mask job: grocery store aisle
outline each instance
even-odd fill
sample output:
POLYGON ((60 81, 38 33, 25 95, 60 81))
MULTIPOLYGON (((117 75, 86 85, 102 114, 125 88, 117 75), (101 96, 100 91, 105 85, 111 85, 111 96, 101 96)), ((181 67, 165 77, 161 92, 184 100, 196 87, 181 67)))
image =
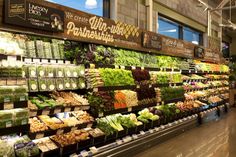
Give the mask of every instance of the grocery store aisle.
POLYGON ((205 124, 193 129, 186 132, 161 144, 144 151, 141 153, 136 155, 135 157, 236 157, 236 148, 235 150, 236 142, 236 109, 231 109, 231 111, 222 119, 218 121, 212 122, 205 124))

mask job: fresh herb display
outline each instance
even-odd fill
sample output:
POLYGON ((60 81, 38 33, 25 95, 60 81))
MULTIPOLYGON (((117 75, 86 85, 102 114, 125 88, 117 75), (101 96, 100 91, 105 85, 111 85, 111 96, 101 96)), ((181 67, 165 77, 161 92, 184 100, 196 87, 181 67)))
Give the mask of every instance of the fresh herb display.
POLYGON ((183 87, 164 87, 162 88, 161 89, 161 97, 162 101, 166 101, 178 98, 183 98, 184 96, 184 94, 185 92, 183 87))
POLYGON ((139 116, 138 115, 137 119, 145 123, 148 123, 150 119, 152 121, 160 119, 159 118, 159 116, 157 115, 155 115, 148 110, 150 109, 145 108, 147 109, 143 109, 143 110, 138 112, 139 116))
POLYGON ((101 77, 103 82, 104 82, 104 86, 121 86, 130 85, 134 85, 134 79, 133 79, 131 71, 120 69, 116 69, 104 68, 106 69, 100 68, 99 71, 99 73, 101 77))

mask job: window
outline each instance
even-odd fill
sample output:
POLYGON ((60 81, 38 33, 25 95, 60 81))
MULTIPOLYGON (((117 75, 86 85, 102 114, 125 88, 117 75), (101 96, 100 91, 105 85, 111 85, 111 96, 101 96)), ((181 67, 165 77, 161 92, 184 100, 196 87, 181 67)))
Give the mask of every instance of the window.
POLYGON ((183 39, 186 41, 199 45, 200 41, 200 33, 191 29, 187 27, 184 27, 183 32, 183 39))
POLYGON ((222 49, 223 57, 225 58, 229 58, 230 54, 230 44, 226 42, 222 42, 222 49))
POLYGON ((158 20, 158 25, 159 25, 158 29, 158 33, 160 33, 160 34, 175 38, 179 39, 179 28, 178 24, 177 24, 173 22, 168 20, 161 17, 159 17, 158 20))
POLYGON ((159 16, 158 19, 158 33, 171 37, 178 39, 181 39, 192 43, 198 45, 202 45, 203 43, 203 36, 202 32, 197 31, 189 27, 185 26, 181 24, 170 20, 161 16, 159 16))
POLYGON ((100 16, 109 17, 109 0, 46 0, 48 1, 59 4, 65 6, 73 8, 79 10, 89 13, 94 14, 100 16))

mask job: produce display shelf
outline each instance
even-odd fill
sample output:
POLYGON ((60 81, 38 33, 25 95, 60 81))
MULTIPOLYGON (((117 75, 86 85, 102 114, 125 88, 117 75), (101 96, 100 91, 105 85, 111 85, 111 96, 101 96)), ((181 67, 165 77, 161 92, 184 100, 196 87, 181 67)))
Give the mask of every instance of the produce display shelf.
POLYGON ((181 86, 184 84, 182 83, 168 83, 164 84, 165 83, 161 84, 152 84, 152 87, 170 87, 177 86, 181 86))
POLYGON ((93 122, 89 122, 87 123, 79 124, 75 126, 67 127, 62 128, 54 130, 50 129, 44 131, 32 133, 33 132, 29 132, 28 134, 30 138, 30 139, 34 140, 32 139, 39 139, 45 137, 61 134, 71 132, 69 131, 73 131, 79 129, 89 128, 93 126, 93 122))
POLYGON ((183 118, 159 127, 156 127, 146 131, 140 131, 139 133, 130 135, 127 136, 119 139, 112 143, 108 144, 104 146, 98 147, 93 146, 86 150, 84 150, 77 154, 72 154, 71 157, 76 157, 93 156, 97 157, 116 156, 131 156, 137 153, 138 152, 143 151, 144 148, 150 147, 163 142, 183 132, 184 131, 195 127, 198 126, 198 118, 197 114, 194 114, 194 115, 183 118))
POLYGON ((132 70, 139 69, 151 71, 158 71, 173 72, 178 72, 182 71, 180 69, 172 68, 164 68, 148 67, 133 66, 129 66, 115 65, 101 65, 95 64, 97 65, 93 64, 88 64, 87 63, 86 68, 94 69, 92 68, 111 68, 115 69, 113 68, 119 69, 132 70))
POLYGON ((90 108, 90 106, 88 105, 85 105, 81 106, 75 106, 67 107, 61 106, 49 109, 48 107, 48 109, 36 110, 30 110, 30 117, 33 117, 41 115, 51 115, 64 112, 76 111, 83 110, 89 110, 90 108))
POLYGON ((9 127, 5 128, 0 128, 0 136, 13 134, 28 133, 30 128, 30 125, 28 124, 24 125, 22 125, 9 127))
POLYGON ((54 63, 61 64, 72 64, 72 61, 62 59, 58 59, 44 58, 35 58, 23 57, 22 60, 23 58, 23 62, 28 63, 51 63, 56 64, 54 63))
POLYGON ((4 103, 0 103, 0 110, 8 110, 18 108, 27 108, 28 106, 28 102, 26 101, 20 101, 18 102, 14 102, 4 103))
POLYGON ((214 71, 208 71, 194 70, 182 70, 182 72, 180 73, 185 74, 230 74, 228 72, 214 71))
POLYGON ((126 113, 139 111, 145 108, 152 107, 156 106, 158 104, 154 103, 153 104, 149 104, 134 106, 126 108, 114 109, 115 110, 101 112, 96 114, 95 117, 103 117, 109 115, 120 113, 122 114, 126 113))
POLYGON ((228 79, 211 79, 206 78, 202 79, 187 79, 182 82, 199 82, 212 81, 225 81, 223 80, 228 81, 228 79))
POLYGON ((129 85, 125 86, 108 86, 93 88, 93 90, 94 92, 103 91, 118 90, 122 90, 126 89, 135 90, 137 86, 135 85, 129 85))
POLYGON ((181 101, 184 101, 186 99, 183 97, 179 98, 176 98, 168 100, 165 100, 160 103, 164 104, 173 103, 181 101))
POLYGON ((14 60, 21 61, 21 56, 19 55, 13 55, 7 54, 9 55, 1 54, 0 55, 0 60, 8 60, 9 59, 14 60))
POLYGON ((225 85, 224 85, 223 86, 219 86, 205 87, 201 88, 187 89, 184 91, 188 92, 197 91, 202 90, 213 89, 225 87, 230 87, 225 85))

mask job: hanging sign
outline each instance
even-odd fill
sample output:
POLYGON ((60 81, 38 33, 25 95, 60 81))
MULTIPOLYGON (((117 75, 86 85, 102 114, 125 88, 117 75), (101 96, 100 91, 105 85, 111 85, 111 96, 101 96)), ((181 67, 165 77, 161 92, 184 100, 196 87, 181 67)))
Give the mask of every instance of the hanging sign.
POLYGON ((144 32, 143 34, 142 41, 143 47, 148 48, 155 49, 159 51, 162 49, 162 39, 160 35, 155 33, 148 32, 144 32))
POLYGON ((15 25, 26 27, 34 28, 47 31, 51 31, 56 32, 65 30, 64 29, 64 12, 60 10, 36 3, 26 0, 5 0, 5 23, 15 25))

